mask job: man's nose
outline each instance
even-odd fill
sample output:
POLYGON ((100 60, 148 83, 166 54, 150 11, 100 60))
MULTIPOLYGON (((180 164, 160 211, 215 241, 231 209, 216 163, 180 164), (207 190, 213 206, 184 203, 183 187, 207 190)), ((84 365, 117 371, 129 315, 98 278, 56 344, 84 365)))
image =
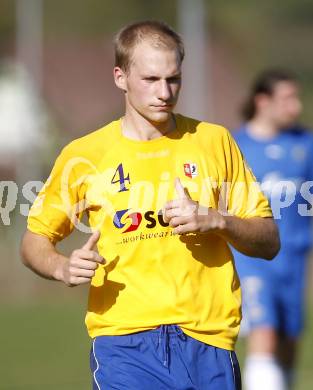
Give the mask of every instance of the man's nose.
POLYGON ((164 101, 169 100, 171 96, 171 92, 169 84, 166 80, 160 80, 160 82, 158 92, 158 98, 164 100, 164 101))

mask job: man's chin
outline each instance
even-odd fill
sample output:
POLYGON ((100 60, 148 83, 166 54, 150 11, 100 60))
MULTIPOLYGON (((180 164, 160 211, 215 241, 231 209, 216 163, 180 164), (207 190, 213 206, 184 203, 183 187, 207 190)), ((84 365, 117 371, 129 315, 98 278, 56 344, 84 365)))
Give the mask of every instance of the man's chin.
POLYGON ((148 116, 147 119, 151 122, 155 124, 159 124, 160 125, 169 121, 172 117, 172 112, 164 111, 162 112, 154 113, 148 116))
POLYGON ((295 120, 286 121, 280 123, 276 126, 283 130, 289 129, 295 126, 297 122, 295 120))

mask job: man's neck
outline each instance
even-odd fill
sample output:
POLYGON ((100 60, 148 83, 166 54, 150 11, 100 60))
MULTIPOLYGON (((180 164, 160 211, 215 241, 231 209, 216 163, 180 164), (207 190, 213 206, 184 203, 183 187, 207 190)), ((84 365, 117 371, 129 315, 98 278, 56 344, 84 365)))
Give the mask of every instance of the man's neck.
POLYGON ((158 138, 167 134, 173 131, 176 127, 176 123, 174 114, 171 115, 168 121, 159 123, 155 122, 151 122, 145 118, 141 116, 137 115, 132 115, 126 112, 125 116, 122 119, 121 125, 122 127, 122 134, 126 137, 135 140, 146 141, 158 138))
POLYGON ((280 129, 270 121, 266 119, 264 119, 260 117, 256 117, 248 122, 247 125, 247 131, 249 135, 253 138, 261 140, 269 140, 274 138, 280 133, 280 129))

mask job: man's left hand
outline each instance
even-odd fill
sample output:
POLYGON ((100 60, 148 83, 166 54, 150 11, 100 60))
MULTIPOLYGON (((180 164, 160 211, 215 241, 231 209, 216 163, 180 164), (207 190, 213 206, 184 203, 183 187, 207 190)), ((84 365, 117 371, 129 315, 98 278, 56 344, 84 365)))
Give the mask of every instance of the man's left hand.
POLYGON ((177 199, 172 200, 166 203, 163 210, 164 220, 169 223, 169 225, 173 227, 173 232, 176 234, 216 232, 224 229, 226 224, 225 219, 217 210, 199 205, 199 203, 191 199, 191 198, 181 183, 179 178, 175 178, 175 187, 177 195, 177 199))

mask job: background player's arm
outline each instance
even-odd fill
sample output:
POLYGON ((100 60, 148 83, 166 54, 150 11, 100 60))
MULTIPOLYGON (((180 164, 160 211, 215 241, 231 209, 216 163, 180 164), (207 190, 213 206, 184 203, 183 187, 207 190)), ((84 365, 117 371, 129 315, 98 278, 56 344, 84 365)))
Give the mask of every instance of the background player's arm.
POLYGON ((89 283, 94 275, 97 268, 100 263, 104 263, 104 259, 93 249, 100 237, 99 232, 94 232, 82 248, 73 251, 69 258, 59 253, 52 242, 45 236, 37 234, 27 230, 22 240, 21 247, 21 255, 24 264, 39 275, 47 279, 62 281, 69 286, 75 286, 80 284, 89 283))

